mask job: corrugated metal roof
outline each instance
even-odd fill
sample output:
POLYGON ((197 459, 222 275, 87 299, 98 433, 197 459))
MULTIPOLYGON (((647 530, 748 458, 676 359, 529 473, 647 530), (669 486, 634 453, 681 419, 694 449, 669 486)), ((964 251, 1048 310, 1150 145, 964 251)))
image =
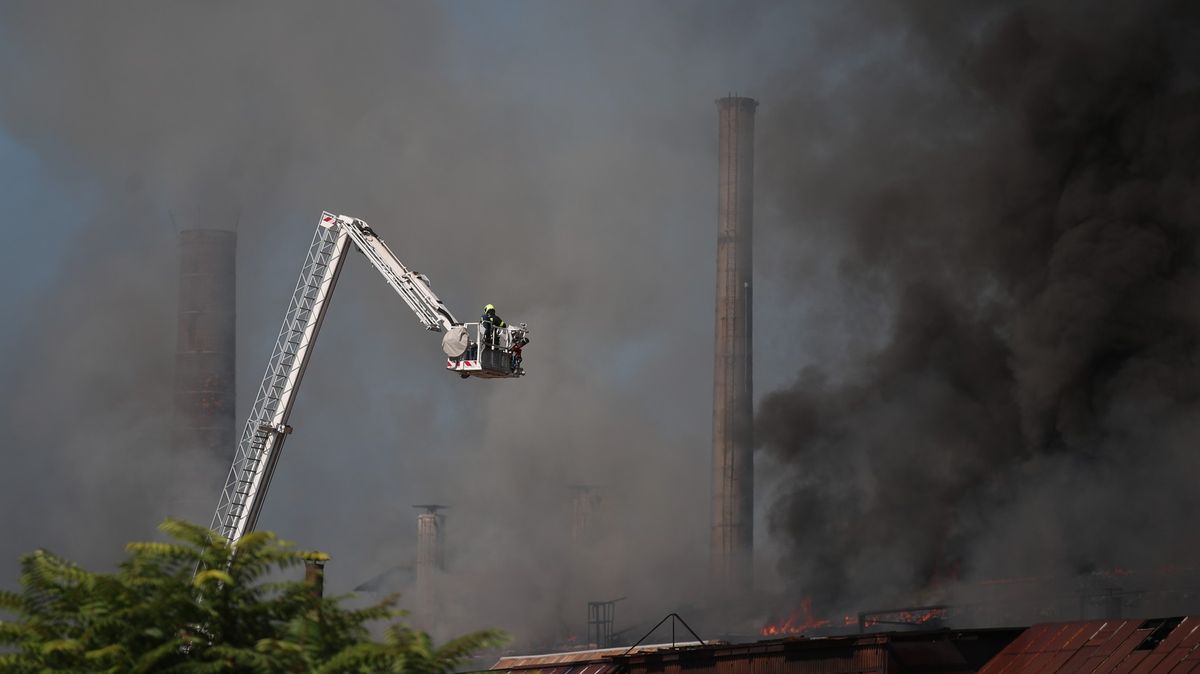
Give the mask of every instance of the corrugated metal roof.
POLYGON ((646 674, 864 674, 935 672, 939 674, 973 673, 1019 634, 1020 629, 984 629, 959 631, 943 630, 921 633, 878 633, 809 638, 789 638, 738 644, 718 643, 643 646, 628 654, 621 648, 502 658, 491 669, 490 674, 646 674))
POLYGON ((496 666, 491 669, 495 673, 497 669, 509 672, 535 672, 539 674, 609 674, 616 671, 617 665, 610 662, 592 663, 578 664, 561 664, 557 667, 552 664, 542 664, 542 666, 529 666, 510 669, 496 666))
MULTIPOLYGON (((574 668, 581 670, 569 674, 599 674, 593 671, 583 671, 577 666, 584 663, 605 664, 609 658, 625 654, 630 648, 624 646, 613 648, 584 650, 532 655, 503 657, 492 666, 492 670, 540 669, 545 673, 566 674, 565 670, 574 668), (565 671, 558 672, 559 668, 565 671)), ((667 649, 699 646, 706 645, 701 642, 678 642, 674 644, 665 643, 641 645, 632 650, 630 654, 638 654, 667 649)), ((706 642, 711 645, 717 642, 706 642)))
POLYGON ((1039 674, 1156 674, 1200 672, 1200 615, 1187 617, 1150 620, 1122 620, 1043 624, 1031 627, 1004 649, 981 670, 981 674, 1012 674, 1020 672, 1035 672, 1039 674))

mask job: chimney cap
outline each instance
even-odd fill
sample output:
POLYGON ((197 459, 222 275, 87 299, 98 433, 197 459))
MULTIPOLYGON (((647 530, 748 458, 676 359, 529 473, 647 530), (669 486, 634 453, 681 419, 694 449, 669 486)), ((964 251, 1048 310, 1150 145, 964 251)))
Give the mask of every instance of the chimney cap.
POLYGON ((731 107, 747 106, 752 110, 758 106, 759 102, 753 98, 740 96, 734 94, 730 94, 724 97, 716 99, 717 105, 724 108, 731 107))

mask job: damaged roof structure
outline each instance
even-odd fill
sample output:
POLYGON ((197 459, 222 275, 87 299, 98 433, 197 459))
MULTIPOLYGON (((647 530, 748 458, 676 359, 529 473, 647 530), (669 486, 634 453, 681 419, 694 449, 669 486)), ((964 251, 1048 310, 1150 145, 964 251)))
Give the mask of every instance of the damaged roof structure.
POLYGON ((740 644, 713 642, 617 648, 501 658, 489 671, 506 674, 773 674, 1010 674, 1030 672, 1041 674, 1177 674, 1200 671, 1200 615, 1168 618, 1047 623, 1025 628, 998 628, 879 633, 821 637, 795 637, 740 644))

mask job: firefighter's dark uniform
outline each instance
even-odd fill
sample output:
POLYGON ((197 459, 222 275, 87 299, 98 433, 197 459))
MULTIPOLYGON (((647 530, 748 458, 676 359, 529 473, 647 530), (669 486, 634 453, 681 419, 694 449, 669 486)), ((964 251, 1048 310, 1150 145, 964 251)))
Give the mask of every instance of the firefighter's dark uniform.
POLYGON ((484 333, 484 340, 490 345, 495 345, 496 329, 506 327, 505 323, 496 313, 495 307, 491 304, 484 306, 484 312, 481 317, 480 323, 484 333))

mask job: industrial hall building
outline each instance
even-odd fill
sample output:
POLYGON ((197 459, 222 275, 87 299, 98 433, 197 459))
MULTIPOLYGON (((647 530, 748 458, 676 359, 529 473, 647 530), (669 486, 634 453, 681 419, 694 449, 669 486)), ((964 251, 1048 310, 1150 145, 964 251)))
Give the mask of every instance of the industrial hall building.
POLYGON ((1200 615, 1157 619, 1122 619, 1038 624, 1027 628, 997 628, 876 633, 820 637, 793 637, 738 644, 705 641, 500 658, 488 674, 972 674, 1075 674, 1158 674, 1200 672, 1200 615))

